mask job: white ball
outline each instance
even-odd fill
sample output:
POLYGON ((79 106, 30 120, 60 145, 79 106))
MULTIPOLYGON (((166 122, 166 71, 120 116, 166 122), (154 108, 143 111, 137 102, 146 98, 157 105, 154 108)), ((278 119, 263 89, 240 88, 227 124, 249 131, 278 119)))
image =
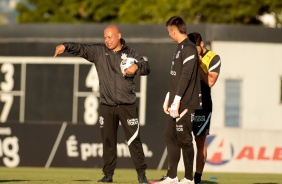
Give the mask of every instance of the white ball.
POLYGON ((123 73, 124 73, 127 68, 134 64, 138 62, 135 58, 128 57, 128 58, 122 60, 120 66, 122 74, 123 73))

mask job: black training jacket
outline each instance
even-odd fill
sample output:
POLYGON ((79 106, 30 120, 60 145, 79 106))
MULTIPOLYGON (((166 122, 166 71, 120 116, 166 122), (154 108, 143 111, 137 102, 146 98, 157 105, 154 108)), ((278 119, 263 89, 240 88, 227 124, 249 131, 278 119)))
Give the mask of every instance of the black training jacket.
POLYGON ((112 52, 114 51, 108 49, 104 43, 94 44, 84 44, 68 42, 62 43, 65 47, 65 51, 76 56, 79 56, 95 64, 99 79, 100 95, 100 103, 106 105, 113 106, 125 104, 132 104, 136 102, 135 85, 133 80, 134 76, 132 77, 124 77, 122 73, 120 68, 120 64, 122 60, 121 55, 125 54, 129 57, 135 58, 138 62, 137 61, 138 69, 136 74, 141 75, 148 75, 150 72, 150 67, 148 62, 144 60, 142 56, 133 49, 126 46, 125 42, 122 38, 121 41, 123 46, 121 50, 117 52, 112 52))
POLYGON ((174 54, 170 73, 171 77, 170 86, 170 98, 169 102, 172 103, 174 100, 175 96, 181 97, 180 106, 183 109, 187 108, 190 109, 202 109, 202 102, 201 93, 200 78, 199 69, 198 71, 199 63, 198 56, 195 44, 193 44, 187 37, 185 40, 178 44, 177 50, 174 54))

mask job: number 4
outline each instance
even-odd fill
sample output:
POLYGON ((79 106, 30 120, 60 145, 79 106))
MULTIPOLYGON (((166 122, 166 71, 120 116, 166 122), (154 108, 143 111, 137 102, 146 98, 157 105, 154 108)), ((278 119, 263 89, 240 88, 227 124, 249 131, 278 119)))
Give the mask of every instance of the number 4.
POLYGON ((93 93, 94 92, 98 92, 99 90, 99 81, 95 66, 93 64, 92 66, 86 78, 86 79, 85 83, 86 87, 92 88, 93 93))

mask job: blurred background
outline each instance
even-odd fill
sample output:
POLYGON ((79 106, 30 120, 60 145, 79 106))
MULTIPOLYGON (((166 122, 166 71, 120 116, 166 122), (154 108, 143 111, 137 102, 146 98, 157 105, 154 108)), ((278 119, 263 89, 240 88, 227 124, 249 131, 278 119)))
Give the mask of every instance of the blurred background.
MULTIPOLYGON (((202 35, 207 48, 220 55, 222 64, 219 80, 212 89, 213 107, 210 136, 208 136, 208 159, 204 170, 216 172, 282 173, 282 146, 281 142, 282 120, 282 61, 280 56, 282 49, 282 0, 221 0, 216 2, 207 0, 145 0, 141 1, 127 0, 54 0, 39 1, 35 0, 0 0, 0 132, 0 165, 7 167, 31 166, 38 167, 102 167, 102 148, 98 120, 99 87, 95 67, 83 59, 65 53, 57 58, 53 58, 56 45, 69 41, 84 43, 92 43, 103 42, 103 30, 109 24, 116 24, 121 28, 122 34, 128 45, 140 52, 150 63, 152 73, 146 77, 136 77, 136 89, 139 107, 139 118, 144 149, 149 168, 156 169, 165 169, 167 164, 164 137, 164 128, 167 118, 162 109, 163 100, 168 89, 169 73, 172 56, 176 48, 167 33, 165 23, 172 15, 180 15, 186 20, 188 33, 196 31, 202 35)), ((123 132, 119 130, 118 157, 118 168, 133 168, 129 153, 124 140, 123 132)), ((184 171, 184 166, 180 162, 179 169, 184 171)))
POLYGON ((137 2, 133 0, 107 0, 109 1, 99 0, 95 1, 89 0, 61 0, 41 2, 34 0, 0 0, 0 10, 1 24, 32 23, 106 23, 110 22, 121 23, 144 24, 162 24, 170 17, 174 15, 180 15, 185 19, 187 23, 197 24, 202 23, 238 24, 243 25, 265 25, 271 27, 281 27, 282 18, 281 9, 281 2, 278 0, 253 0, 249 1, 245 0, 235 0, 231 2, 227 0, 221 0, 216 3, 206 0, 201 1, 197 0, 151 0, 153 1, 146 0, 137 2))

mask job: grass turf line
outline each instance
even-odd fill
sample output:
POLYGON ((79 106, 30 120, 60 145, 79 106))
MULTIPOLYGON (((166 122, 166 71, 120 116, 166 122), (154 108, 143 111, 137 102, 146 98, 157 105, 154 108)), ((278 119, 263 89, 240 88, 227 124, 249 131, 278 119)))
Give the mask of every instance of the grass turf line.
MULTIPOLYGON (((102 170, 98 168, 86 168, 48 168, 50 169, 31 167, 20 167, 14 168, 0 167, 0 183, 15 184, 25 183, 34 184, 77 184, 79 183, 92 184, 99 183, 96 181, 103 177, 102 170)), ((237 173, 212 173, 208 172, 203 174, 202 179, 202 184, 282 184, 282 174, 259 174, 237 173)), ((115 174, 113 178, 114 182, 112 183, 129 184, 133 184, 138 183, 136 171, 133 169, 116 169, 115 174)), ((164 170, 153 170, 149 169, 146 171, 149 181, 161 178, 167 172, 164 170)), ((181 179, 185 176, 183 172, 179 172, 178 175, 179 179, 181 179)))

